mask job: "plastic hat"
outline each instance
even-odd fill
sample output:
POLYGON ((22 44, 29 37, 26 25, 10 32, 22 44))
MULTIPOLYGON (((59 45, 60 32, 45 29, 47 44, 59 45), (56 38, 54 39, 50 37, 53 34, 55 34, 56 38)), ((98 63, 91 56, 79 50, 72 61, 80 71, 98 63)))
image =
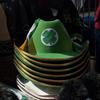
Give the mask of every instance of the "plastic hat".
POLYGON ((71 39, 67 31, 64 27, 60 20, 57 19, 52 21, 46 21, 39 19, 32 25, 32 27, 27 36, 26 40, 22 46, 22 48, 18 48, 15 44, 15 48, 14 52, 15 54, 14 59, 14 63, 18 71, 22 76, 28 80, 32 81, 35 84, 40 85, 44 87, 49 87, 53 88, 56 87, 60 87, 67 81, 73 80, 81 77, 86 73, 88 69, 89 59, 88 51, 88 47, 89 45, 87 41, 83 42, 82 42, 81 46, 74 43, 71 39), (44 61, 45 60, 44 64, 42 61, 44 61), (38 64, 35 62, 38 61, 38 64), (59 67, 58 65, 59 63, 59 67))
POLYGON ((29 35, 28 38, 29 42, 28 40, 28 48, 29 50, 30 48, 31 52, 29 51, 27 52, 31 53, 31 54, 41 58, 52 58, 50 59, 55 58, 69 58, 77 55, 80 52, 74 51, 73 45, 74 45, 67 31, 64 27, 64 26, 60 20, 58 19, 51 21, 45 21, 40 19, 39 21, 38 19, 38 23, 31 33, 27 35, 29 35), (34 47, 31 47, 32 46, 34 47), (32 50, 33 49, 33 52, 32 50))
POLYGON ((36 82, 37 78, 39 83, 42 81, 42 83, 48 85, 52 85, 56 84, 56 86, 63 84, 66 81, 68 81, 72 79, 76 79, 78 76, 78 78, 82 76, 88 69, 88 64, 89 60, 87 59, 89 59, 88 50, 85 52, 86 53, 82 55, 81 58, 80 58, 74 62, 70 63, 72 62, 68 63, 70 62, 63 64, 65 63, 60 64, 62 65, 60 66, 59 67, 53 64, 52 66, 50 65, 48 66, 44 64, 45 65, 40 64, 42 65, 37 65, 28 61, 25 57, 24 59, 24 56, 22 56, 21 52, 19 52, 15 51, 14 61, 15 65, 18 70, 18 71, 21 75, 25 77, 26 76, 28 75, 28 77, 26 77, 27 79, 32 81, 35 82, 36 82))

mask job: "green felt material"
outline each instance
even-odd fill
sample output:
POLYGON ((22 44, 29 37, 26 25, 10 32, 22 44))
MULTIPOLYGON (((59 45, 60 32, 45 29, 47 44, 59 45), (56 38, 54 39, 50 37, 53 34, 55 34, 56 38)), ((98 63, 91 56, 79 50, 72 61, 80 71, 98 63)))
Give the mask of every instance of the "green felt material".
POLYGON ((41 19, 39 19, 34 23, 36 23, 35 28, 34 30, 33 28, 33 32, 31 27, 31 31, 29 35, 28 33, 29 36, 28 45, 28 52, 33 55, 37 56, 41 58, 69 58, 77 55, 80 52, 75 52, 73 47, 73 43, 69 35, 62 22, 58 19, 51 21, 45 21, 41 19))

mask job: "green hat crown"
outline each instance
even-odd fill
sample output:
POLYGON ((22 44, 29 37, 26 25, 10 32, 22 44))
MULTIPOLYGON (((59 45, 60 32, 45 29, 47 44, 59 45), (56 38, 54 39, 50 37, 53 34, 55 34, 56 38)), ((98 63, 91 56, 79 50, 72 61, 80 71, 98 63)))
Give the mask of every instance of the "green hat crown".
MULTIPOLYGON (((67 31, 61 21, 58 19, 51 21, 45 21, 40 19, 38 22, 38 24, 36 28, 35 27, 35 31, 31 32, 32 36, 31 37, 29 43, 30 41, 33 42, 35 50, 36 50, 36 55, 43 53, 65 53, 71 51, 73 51, 72 45, 72 41, 67 31)), ((33 52, 35 52, 34 50, 33 52)))

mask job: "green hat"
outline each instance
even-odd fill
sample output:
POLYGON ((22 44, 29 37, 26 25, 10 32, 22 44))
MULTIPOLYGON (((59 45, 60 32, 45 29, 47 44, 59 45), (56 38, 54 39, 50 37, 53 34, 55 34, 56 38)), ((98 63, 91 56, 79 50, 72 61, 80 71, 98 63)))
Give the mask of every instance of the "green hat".
POLYGON ((77 55, 79 52, 74 50, 73 42, 72 41, 69 35, 62 22, 58 19, 51 21, 45 21, 41 19, 38 19, 35 23, 37 24, 33 24, 33 25, 31 29, 31 33, 30 31, 27 37, 28 39, 28 53, 33 54, 31 55, 36 55, 37 57, 44 58, 70 58, 77 55), (33 26, 34 26, 36 27, 33 28, 33 26))

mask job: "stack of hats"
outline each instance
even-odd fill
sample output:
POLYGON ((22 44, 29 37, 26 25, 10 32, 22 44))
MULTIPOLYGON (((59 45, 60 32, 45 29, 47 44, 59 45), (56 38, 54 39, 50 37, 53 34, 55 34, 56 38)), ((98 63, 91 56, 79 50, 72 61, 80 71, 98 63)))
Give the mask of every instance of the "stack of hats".
POLYGON ((50 21, 46 21, 41 19, 37 19, 32 26, 27 36, 25 41, 21 47, 16 46, 16 43, 14 47, 15 48, 14 51, 15 55, 14 56, 14 62, 17 69, 21 76, 17 77, 17 83, 20 89, 24 91, 24 92, 28 94, 32 94, 31 96, 41 100, 49 99, 50 100, 54 100, 56 96, 60 90, 64 83, 68 82, 68 81, 76 79, 81 77, 88 71, 89 67, 89 49, 88 51, 89 46, 89 42, 87 41, 83 41, 80 34, 77 34, 73 35, 73 38, 70 37, 62 22, 58 19, 57 19, 50 21), (28 88, 24 82, 23 83, 24 77, 29 83, 30 81, 32 85, 28 85, 28 88), (23 79, 18 77, 22 77, 23 75, 23 79))

